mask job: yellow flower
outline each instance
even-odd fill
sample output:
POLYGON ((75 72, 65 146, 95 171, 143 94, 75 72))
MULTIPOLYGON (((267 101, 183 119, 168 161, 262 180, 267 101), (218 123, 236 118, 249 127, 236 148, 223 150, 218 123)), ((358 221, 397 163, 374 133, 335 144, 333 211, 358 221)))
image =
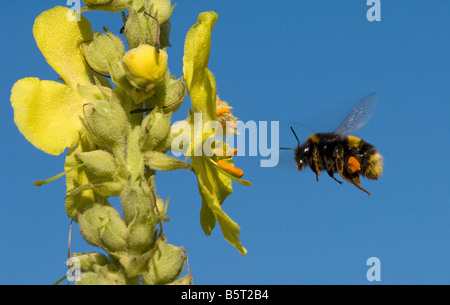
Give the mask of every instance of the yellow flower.
MULTIPOLYGON (((234 165, 226 142, 215 141, 212 150, 213 154, 210 158, 204 154, 197 156, 192 152, 191 165, 197 177, 200 194, 202 198, 202 206, 200 214, 200 222, 206 235, 210 235, 217 221, 226 240, 236 247, 241 254, 245 255, 247 251, 239 240, 240 230, 239 226, 223 211, 221 206, 224 201, 233 191, 231 181, 235 180, 245 185, 250 185, 250 182, 240 179, 244 172, 234 165)), ((188 92, 191 98, 194 113, 201 113, 203 128, 211 122, 229 118, 231 106, 223 102, 216 102, 216 86, 213 74, 207 68, 209 57, 212 29, 217 19, 217 14, 213 12, 204 12, 199 15, 197 23, 190 29, 186 37, 183 61, 183 74, 188 92)), ((203 134, 192 134, 193 142, 188 151, 195 152, 211 134, 199 131, 203 134)), ((191 116, 190 123, 195 125, 195 119, 191 116)), ((231 155, 235 154, 236 150, 231 150, 231 155)))
POLYGON ((38 46, 48 63, 62 78, 65 83, 43 80, 33 77, 24 78, 16 82, 12 89, 11 98, 11 103, 14 109, 14 120, 20 131, 34 146, 50 154, 57 155, 63 152, 66 147, 72 147, 79 141, 79 132, 82 128, 79 116, 82 115, 84 101, 77 91, 77 86, 91 84, 91 72, 84 59, 80 50, 80 44, 92 39, 93 35, 90 22, 83 17, 78 21, 68 19, 69 8, 59 6, 44 12, 37 17, 33 29, 33 33, 38 46))

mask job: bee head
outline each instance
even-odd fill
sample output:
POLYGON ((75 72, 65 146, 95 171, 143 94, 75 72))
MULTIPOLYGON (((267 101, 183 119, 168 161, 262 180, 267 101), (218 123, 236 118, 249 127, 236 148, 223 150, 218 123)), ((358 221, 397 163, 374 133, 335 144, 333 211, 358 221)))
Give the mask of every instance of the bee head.
POLYGON ((298 170, 301 171, 302 171, 305 164, 305 156, 304 149, 302 149, 299 145, 295 150, 295 158, 298 170))
POLYGON ((305 161, 304 152, 305 152, 302 148, 301 150, 300 141, 294 130, 292 126, 290 128, 296 139, 298 144, 297 143, 297 147, 295 150, 295 158, 297 165, 298 170, 302 171, 305 161))

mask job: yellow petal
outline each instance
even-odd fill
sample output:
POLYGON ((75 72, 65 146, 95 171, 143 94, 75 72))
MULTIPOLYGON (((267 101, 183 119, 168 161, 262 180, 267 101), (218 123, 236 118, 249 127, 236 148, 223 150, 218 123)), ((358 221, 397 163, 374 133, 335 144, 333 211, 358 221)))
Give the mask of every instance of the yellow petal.
POLYGON ((218 15, 212 12, 204 12, 199 14, 197 23, 191 27, 186 36, 185 43, 183 61, 183 74, 187 89, 190 96, 194 112, 201 112, 204 119, 211 120, 216 120, 216 85, 213 73, 207 69, 208 65, 211 42, 211 33, 217 19, 218 15))
POLYGON ((191 165, 196 175, 197 175, 199 191, 202 198, 202 208, 200 214, 200 220, 202 228, 206 235, 210 235, 214 227, 217 219, 225 239, 229 242, 244 256, 248 251, 243 246, 239 239, 240 231, 240 227, 223 211, 221 206, 225 199, 227 197, 233 192, 231 179, 222 173, 217 171, 217 167, 207 161, 202 157, 193 157, 191 165))
POLYGON ((200 218, 201 225, 206 235, 210 235, 217 219, 225 239, 229 242, 244 256, 248 251, 243 246, 239 239, 240 232, 240 228, 237 223, 232 220, 222 209, 221 205, 227 196, 231 194, 232 192, 231 180, 221 173, 217 171, 213 165, 204 161, 202 157, 192 157, 192 166, 197 176, 199 189, 202 200, 202 208, 200 218))
POLYGON ((20 131, 33 145, 47 153, 57 155, 63 152, 65 148, 74 146, 77 142, 79 137, 78 133, 82 126, 79 118, 82 114, 83 99, 77 93, 64 84, 52 81, 41 81, 37 78, 25 78, 16 82, 12 89, 11 99, 11 103, 14 109, 14 120, 20 131))
POLYGON ((79 22, 72 16, 72 11, 66 7, 57 6, 40 14, 36 19, 33 29, 33 33, 38 46, 48 63, 64 80, 69 87, 76 88, 76 84, 85 84, 90 82, 90 70, 83 57, 80 48, 81 42, 92 40, 93 36, 90 22, 82 16, 79 22))

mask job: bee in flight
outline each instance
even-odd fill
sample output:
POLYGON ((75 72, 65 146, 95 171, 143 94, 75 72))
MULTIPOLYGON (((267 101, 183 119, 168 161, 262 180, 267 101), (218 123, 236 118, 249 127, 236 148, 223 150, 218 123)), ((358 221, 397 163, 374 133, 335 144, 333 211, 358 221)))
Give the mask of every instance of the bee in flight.
POLYGON ((381 174, 383 169, 383 158, 373 145, 365 141, 349 134, 361 129, 369 120, 376 106, 377 98, 375 94, 371 94, 358 103, 334 132, 324 133, 317 133, 308 137, 305 143, 301 144, 293 128, 291 129, 298 143, 297 148, 295 148, 295 159, 298 170, 302 171, 304 166, 309 166, 316 175, 316 182, 322 171, 326 171, 330 177, 341 184, 343 182, 334 177, 334 173, 338 173, 342 179, 354 185, 369 195, 371 194, 360 185, 360 175, 376 181, 381 174))

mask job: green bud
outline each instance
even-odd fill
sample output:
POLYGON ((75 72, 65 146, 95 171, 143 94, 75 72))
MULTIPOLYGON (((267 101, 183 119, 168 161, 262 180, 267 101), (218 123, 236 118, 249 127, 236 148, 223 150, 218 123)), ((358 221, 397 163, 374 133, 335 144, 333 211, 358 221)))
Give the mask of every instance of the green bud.
POLYGON ((80 271, 83 272, 91 272, 91 271, 95 272, 98 268, 98 266, 104 266, 108 264, 108 258, 104 255, 100 253, 94 252, 89 252, 85 253, 73 253, 73 257, 78 258, 79 260, 80 271))
POLYGON ((117 255, 120 263, 123 267, 128 277, 135 277, 147 271, 148 262, 152 257, 154 255, 155 249, 152 249, 140 255, 133 255, 126 252, 122 252, 117 255))
POLYGON ((156 285, 165 284, 175 281, 182 272, 186 258, 183 247, 177 247, 168 243, 162 238, 157 241, 156 250, 153 256, 148 263, 148 271, 142 275, 143 284, 150 285, 156 285))
POLYGON ((151 223, 149 218, 148 223, 142 222, 137 222, 133 223, 129 226, 128 243, 128 248, 132 251, 138 253, 142 253, 149 250, 152 246, 155 238, 155 227, 156 223, 151 223))
MULTIPOLYGON (((170 150, 172 149, 172 144, 175 139, 183 133, 183 129, 178 129, 174 128, 174 125, 172 125, 169 133, 165 140, 160 143, 159 145, 154 148, 154 151, 165 153, 170 150)), ((190 133, 187 138, 186 136, 185 139, 187 139, 183 141, 187 142, 190 137, 190 133)))
POLYGON ((129 125, 127 117, 122 107, 118 102, 100 100, 95 102, 86 104, 85 109, 85 128, 92 141, 101 147, 110 148, 123 148, 129 129, 129 125))
POLYGON ((135 48, 142 44, 154 45, 156 40, 156 35, 158 31, 158 25, 156 20, 148 16, 144 12, 150 13, 146 2, 144 6, 138 7, 139 5, 138 1, 134 1, 137 3, 133 3, 133 9, 130 9, 125 23, 124 32, 125 36, 130 48, 131 49, 135 48))
POLYGON ((182 78, 176 79, 167 72, 165 77, 165 81, 159 86, 155 88, 156 91, 155 96, 150 99, 147 104, 157 106, 161 108, 164 113, 174 112, 180 107, 186 95, 186 91, 183 80, 182 78))
POLYGON ((165 114, 156 107, 153 111, 145 117, 141 125, 140 143, 141 151, 152 150, 159 144, 169 135, 171 126, 170 123, 171 114, 165 114))
POLYGON ((128 248, 136 253, 142 253, 149 250, 152 246, 155 238, 154 233, 157 222, 153 211, 155 206, 155 198, 150 186, 142 180, 127 183, 121 194, 121 198, 124 220, 128 226, 128 248))
POLYGON ((132 0, 84 0, 82 1, 86 3, 86 7, 83 8, 82 11, 95 10, 101 10, 111 12, 117 12, 122 11, 130 7, 132 0))
POLYGON ((140 181, 128 182, 125 186, 121 194, 121 199, 123 212, 123 216, 124 220, 127 225, 131 224, 132 222, 136 222, 138 217, 143 218, 153 218, 153 212, 155 205, 155 198, 152 191, 151 186, 142 180, 138 180, 140 181))
POLYGON ((72 189, 68 191, 66 197, 70 198, 80 194, 84 191, 88 190, 92 190, 96 193, 100 195, 105 197, 114 196, 119 196, 124 186, 125 182, 123 181, 108 181, 100 183, 87 183, 72 189))
POLYGON ((159 152, 153 151, 145 151, 144 154, 144 162, 151 168, 156 170, 165 171, 170 171, 180 169, 191 169, 190 165, 187 163, 175 158, 159 152))
POLYGON ((110 206, 98 204, 94 204, 92 207, 85 210, 82 214, 78 216, 78 222, 82 236, 86 241, 92 245, 100 247, 110 252, 113 252, 125 249, 127 236, 127 229, 125 224, 116 210, 110 206))
POLYGON ((118 173, 118 167, 115 160, 114 156, 110 153, 106 151, 102 150, 95 150, 88 152, 76 152, 75 155, 76 159, 84 164, 84 168, 88 171, 92 173, 96 176, 103 177, 107 177, 111 178, 118 173))
POLYGON ((96 193, 102 196, 108 197, 111 196, 119 196, 123 189, 125 182, 123 181, 106 181, 106 182, 94 184, 93 188, 96 193))
POLYGON ((92 69, 98 73, 109 74, 113 74, 112 72, 118 70, 112 68, 120 63, 121 59, 125 53, 125 47, 120 39, 105 28, 106 34, 95 32, 93 40, 82 44, 81 49, 87 62, 92 69))
POLYGON ((150 0, 149 3, 150 7, 152 8, 152 12, 154 16, 158 19, 158 22, 162 25, 166 23, 169 19, 176 4, 175 3, 172 7, 170 0, 150 0))

